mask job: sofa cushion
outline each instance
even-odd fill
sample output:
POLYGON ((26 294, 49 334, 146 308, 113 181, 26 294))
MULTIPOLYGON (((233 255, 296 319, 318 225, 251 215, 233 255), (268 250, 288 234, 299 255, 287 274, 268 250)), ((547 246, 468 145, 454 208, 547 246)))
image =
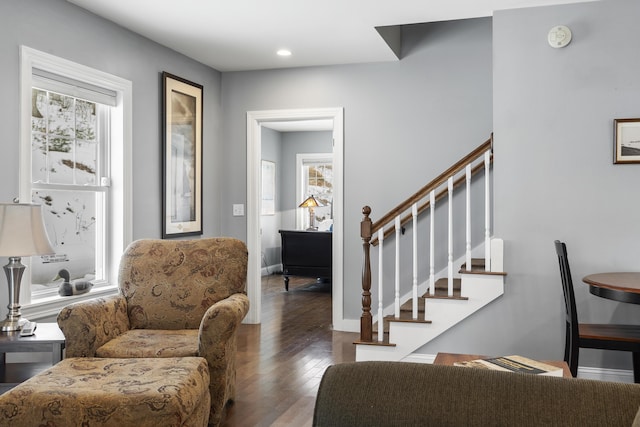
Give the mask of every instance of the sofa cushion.
POLYGON ((632 425, 640 404, 640 385, 573 378, 564 378, 450 366, 400 362, 369 361, 346 363, 330 366, 324 373, 317 394, 313 425, 317 427, 424 426, 464 426, 468 427, 507 426, 619 427, 632 425))
POLYGON ((153 330, 135 329, 127 331, 103 345, 96 350, 97 357, 114 358, 179 357, 198 356, 198 329, 180 330, 153 330))
POLYGON ((206 359, 197 357, 188 358, 134 359, 72 358, 64 360, 0 396, 0 425, 25 426, 56 426, 75 427, 88 426, 119 427, 126 426, 147 427, 170 426, 202 426, 206 424, 209 416, 210 398, 208 387, 210 379, 206 359))

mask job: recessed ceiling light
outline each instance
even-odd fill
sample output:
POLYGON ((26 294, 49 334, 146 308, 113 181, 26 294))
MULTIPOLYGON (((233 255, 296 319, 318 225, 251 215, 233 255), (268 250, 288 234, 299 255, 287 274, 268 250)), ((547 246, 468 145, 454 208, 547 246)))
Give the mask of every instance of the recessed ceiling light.
POLYGON ((287 56, 291 56, 292 52, 286 49, 281 49, 277 51, 277 55, 285 57, 287 56))

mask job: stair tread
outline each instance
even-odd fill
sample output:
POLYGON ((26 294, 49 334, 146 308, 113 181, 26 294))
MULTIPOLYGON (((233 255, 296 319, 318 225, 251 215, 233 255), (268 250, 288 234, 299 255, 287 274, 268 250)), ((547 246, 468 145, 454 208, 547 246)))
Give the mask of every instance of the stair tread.
POLYGON ((431 320, 424 320, 424 309, 422 312, 418 312, 419 314, 417 319, 413 319, 413 315, 411 311, 400 311, 400 317, 396 317, 393 315, 385 316, 384 318, 385 322, 390 321, 408 322, 427 323, 431 323, 431 320))
MULTIPOLYGON (((471 270, 484 270, 485 266, 485 259, 483 258, 472 258, 471 261, 471 270)), ((461 270, 466 270, 466 262, 461 266, 461 270)))
MULTIPOLYGON (((444 277, 446 278, 441 278, 437 280, 436 279, 435 286, 436 291, 440 289, 448 290, 448 278, 444 277)), ((453 281, 453 285, 454 293, 456 289, 459 290, 461 289, 461 279, 459 278, 454 278, 453 281)))
POLYGON ((472 273, 481 272, 485 272, 485 268, 486 264, 484 258, 472 258, 471 261, 471 268, 469 271, 467 268, 467 264, 466 262, 462 264, 458 272, 461 273, 469 273, 474 272, 472 273))
POLYGON ((464 300, 468 300, 468 297, 461 296, 461 279, 457 278, 453 278, 453 296, 450 297, 448 294, 448 278, 441 278, 436 281, 435 286, 435 290, 434 295, 431 295, 429 291, 428 291, 421 297, 427 299, 447 299, 464 300))
MULTIPOLYGON (((405 303, 400 306, 401 316, 403 312, 412 312, 413 310, 413 298, 409 299, 405 303)), ((425 303, 424 299, 420 298, 418 298, 418 312, 420 313, 424 313, 425 309, 425 303)))
POLYGON ((507 275, 504 272, 486 271, 485 266, 485 258, 472 258, 471 263, 471 270, 467 270, 467 266, 466 262, 462 264, 458 272, 458 273, 463 274, 476 274, 499 275, 507 275))
POLYGON ((361 341, 354 341, 354 344, 359 345, 383 346, 394 347, 396 346, 396 344, 388 342, 388 336, 386 336, 384 341, 381 342, 374 339, 375 340, 371 342, 361 341))
MULTIPOLYGON (((424 323, 431 323, 431 320, 424 320, 425 306, 425 300, 422 298, 418 298, 418 319, 413 319, 412 299, 410 299, 400 306, 400 317, 396 318, 395 315, 388 315, 383 318, 384 326, 384 333, 388 335, 389 325, 389 321, 424 323)), ((378 323, 374 321, 373 328, 373 332, 377 334, 378 329, 377 327, 378 323)))

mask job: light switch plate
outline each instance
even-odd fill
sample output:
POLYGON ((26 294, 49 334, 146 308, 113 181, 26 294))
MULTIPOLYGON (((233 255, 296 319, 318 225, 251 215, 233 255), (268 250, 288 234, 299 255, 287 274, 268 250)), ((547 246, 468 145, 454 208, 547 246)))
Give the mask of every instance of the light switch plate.
POLYGON ((244 204, 233 204, 233 216, 244 216, 244 204))

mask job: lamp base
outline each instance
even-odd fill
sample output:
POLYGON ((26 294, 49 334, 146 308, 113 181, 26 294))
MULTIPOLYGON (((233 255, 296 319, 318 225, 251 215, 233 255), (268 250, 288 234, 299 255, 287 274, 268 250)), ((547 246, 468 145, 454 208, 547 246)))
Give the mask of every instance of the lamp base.
POLYGON ((25 318, 21 318, 16 319, 12 319, 6 318, 0 325, 0 331, 5 332, 11 332, 20 331, 23 327, 29 321, 25 318))
POLYGON ((9 298, 10 304, 6 307, 9 309, 6 320, 0 324, 0 330, 3 332, 8 332, 19 331, 29 321, 26 319, 21 317, 19 299, 21 278, 26 267, 21 262, 21 257, 9 257, 9 263, 3 267, 7 278, 9 293, 9 298))

